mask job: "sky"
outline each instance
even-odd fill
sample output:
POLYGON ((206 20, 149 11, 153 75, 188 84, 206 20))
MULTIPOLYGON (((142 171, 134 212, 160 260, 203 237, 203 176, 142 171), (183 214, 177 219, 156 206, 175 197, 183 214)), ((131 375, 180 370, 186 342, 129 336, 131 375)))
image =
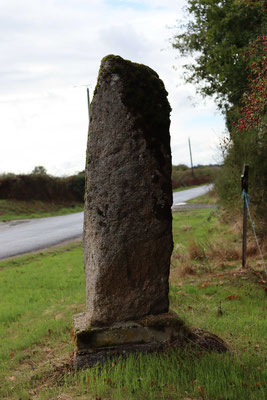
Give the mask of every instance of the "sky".
POLYGON ((215 164, 220 162, 219 142, 225 129, 224 120, 211 99, 204 100, 196 95, 194 86, 185 83, 181 77, 185 60, 172 48, 170 40, 177 31, 177 20, 183 20, 186 0, 25 0, 0 0, 0 119, 1 123, 0 140, 0 173, 30 173, 36 166, 43 165, 49 174, 60 176, 67 176, 84 170, 88 127, 88 115, 86 91, 87 86, 92 97, 98 74, 101 59, 109 54, 115 54, 132 61, 148 65, 157 72, 164 83, 169 94, 168 98, 172 108, 170 133, 173 165, 182 164, 191 165, 187 139, 190 138, 194 164, 215 164))

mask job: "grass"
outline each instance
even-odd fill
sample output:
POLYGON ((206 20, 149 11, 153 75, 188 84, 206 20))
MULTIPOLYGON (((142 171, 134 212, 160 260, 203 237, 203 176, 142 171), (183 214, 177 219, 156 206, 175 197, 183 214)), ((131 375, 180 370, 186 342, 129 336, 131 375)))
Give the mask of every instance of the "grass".
POLYGON ((0 199, 0 221, 4 222, 17 219, 26 219, 64 215, 73 213, 83 211, 83 203, 74 202, 70 203, 65 203, 45 202, 34 200, 30 201, 14 200, 4 200, 0 199))
POLYGON ((177 188, 172 191, 174 192, 178 192, 194 188, 201 186, 202 185, 193 185, 191 186, 186 186, 177 188))
POLYGON ((85 310, 85 290, 81 243, 77 242, 29 255, 17 257, 0 262, 1 285, 0 322, 1 347, 0 354, 1 363, 0 372, 0 397, 4 399, 107 399, 181 399, 185 400, 202 399, 210 400, 265 399, 267 378, 266 373, 266 293, 259 260, 253 254, 248 258, 250 267, 246 270, 241 270, 238 249, 240 245, 239 229, 228 224, 225 218, 216 211, 204 210, 175 213, 173 226, 175 247, 172 258, 170 280, 170 306, 191 326, 211 331, 225 340, 230 348, 229 354, 205 353, 188 347, 158 355, 141 355, 87 370, 76 372, 71 367, 74 346, 72 335, 72 315, 85 310), (236 257, 233 251, 236 247, 236 257))
POLYGON ((201 196, 195 198, 188 201, 187 202, 187 203, 192 204, 210 204, 214 205, 217 204, 218 200, 218 198, 214 190, 212 189, 205 194, 201 196))

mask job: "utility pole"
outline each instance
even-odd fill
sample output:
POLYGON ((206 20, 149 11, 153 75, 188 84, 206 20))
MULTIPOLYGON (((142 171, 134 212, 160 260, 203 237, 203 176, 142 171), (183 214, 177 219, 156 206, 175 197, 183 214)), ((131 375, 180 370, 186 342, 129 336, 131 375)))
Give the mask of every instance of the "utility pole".
POLYGON ((87 88, 87 98, 88 108, 88 112, 89 124, 90 122, 90 99, 89 88, 87 88))
POLYGON ((245 268, 246 264, 246 260, 247 240, 247 198, 246 196, 248 192, 248 178, 249 166, 245 164, 243 168, 243 172, 241 176, 241 186, 243 194, 243 232, 242 253, 242 267, 245 268))
POLYGON ((191 165, 192 177, 194 177, 193 163, 192 156, 191 145, 190 138, 188 138, 189 148, 190 155, 191 165))

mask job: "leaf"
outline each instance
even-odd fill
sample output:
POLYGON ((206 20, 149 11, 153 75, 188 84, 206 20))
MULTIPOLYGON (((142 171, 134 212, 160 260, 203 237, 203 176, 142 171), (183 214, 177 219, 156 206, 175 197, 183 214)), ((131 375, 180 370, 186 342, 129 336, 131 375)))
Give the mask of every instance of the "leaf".
POLYGON ((230 295, 225 298, 227 300, 236 300, 240 299, 240 296, 238 295, 230 295))
POLYGON ((199 385, 198 387, 197 385, 197 389, 198 391, 203 397, 204 399, 205 393, 204 388, 199 385))
POLYGON ((14 381, 16 378, 16 376, 10 376, 6 378, 6 379, 10 381, 14 381))
POLYGON ((105 378, 104 380, 107 384, 112 385, 113 383, 111 379, 109 378, 105 378))
POLYGON ((70 334, 73 340, 75 337, 75 335, 73 325, 70 330, 70 334))

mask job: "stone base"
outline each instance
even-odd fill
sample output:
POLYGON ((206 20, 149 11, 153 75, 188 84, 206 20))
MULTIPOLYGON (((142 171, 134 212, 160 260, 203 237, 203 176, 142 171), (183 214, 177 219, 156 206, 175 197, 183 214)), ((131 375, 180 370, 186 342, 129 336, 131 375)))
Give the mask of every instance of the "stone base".
POLYGON ((110 326, 102 327, 90 327, 86 313, 82 313, 74 315, 74 330, 76 342, 76 348, 74 360, 74 367, 78 369, 92 366, 97 363, 101 364, 108 360, 113 359, 120 356, 124 357, 132 353, 143 352, 147 353, 163 351, 169 348, 180 348, 188 343, 200 349, 208 351, 215 351, 221 353, 228 351, 227 346, 222 339, 212 333, 198 329, 190 330, 178 316, 172 310, 168 313, 157 315, 150 315, 139 320, 116 323, 110 326))
POLYGON ((192 333, 185 325, 183 321, 173 312, 157 315, 151 315, 136 321, 129 321, 115 324, 105 327, 92 327, 88 325, 86 313, 77 314, 73 317, 74 321, 74 331, 76 339, 76 349, 74 363, 75 368, 80 368, 88 366, 92 366, 97 362, 101 363, 112 358, 138 352, 149 352, 160 351, 171 346, 181 346, 193 338, 192 333))

